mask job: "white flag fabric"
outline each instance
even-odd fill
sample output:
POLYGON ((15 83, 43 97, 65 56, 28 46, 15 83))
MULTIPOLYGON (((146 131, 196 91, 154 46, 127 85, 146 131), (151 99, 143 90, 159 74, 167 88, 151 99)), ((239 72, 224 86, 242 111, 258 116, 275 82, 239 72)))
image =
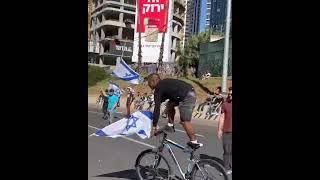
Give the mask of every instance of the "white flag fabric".
POLYGON ((123 80, 133 84, 139 84, 139 81, 140 75, 134 71, 131 67, 128 66, 122 58, 121 59, 117 59, 116 66, 112 73, 112 76, 117 77, 123 80))
POLYGON ((152 125, 153 113, 149 111, 138 111, 134 113, 128 118, 124 118, 109 125, 100 130, 95 133, 98 136, 106 136, 114 138, 124 136, 129 136, 135 134, 137 134, 140 138, 144 139, 146 138, 150 138, 151 129, 152 125))
POLYGON ((111 81, 109 81, 109 85, 108 90, 113 89, 116 95, 120 97, 124 92, 124 90, 123 90, 116 84, 111 81))

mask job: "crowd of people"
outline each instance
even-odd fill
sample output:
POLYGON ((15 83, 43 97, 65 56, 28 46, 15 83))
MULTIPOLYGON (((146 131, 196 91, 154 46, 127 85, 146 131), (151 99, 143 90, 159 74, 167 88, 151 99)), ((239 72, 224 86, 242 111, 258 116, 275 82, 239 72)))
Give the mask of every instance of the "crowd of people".
MULTIPOLYGON (((196 105, 197 98, 196 97, 196 93, 192 85, 177 79, 161 79, 159 75, 155 73, 152 73, 146 78, 148 85, 152 90, 153 93, 149 95, 146 93, 142 95, 138 91, 136 95, 134 89, 130 87, 126 88, 127 95, 126 108, 126 116, 129 117, 133 110, 132 108, 139 110, 139 102, 148 102, 149 105, 147 109, 150 110, 153 106, 153 117, 152 134, 156 133, 159 129, 157 124, 160 117, 161 104, 167 101, 165 113, 167 114, 168 124, 162 129, 168 132, 175 132, 174 125, 175 107, 179 107, 180 117, 180 123, 184 129, 190 141, 186 144, 192 148, 198 148, 204 145, 196 140, 195 131, 191 123, 193 111, 196 105)), ((224 164, 227 174, 232 174, 232 87, 229 88, 227 97, 225 99, 222 93, 221 87, 216 87, 213 97, 209 97, 206 101, 200 104, 197 109, 198 113, 206 104, 211 103, 218 104, 221 109, 220 116, 218 122, 217 137, 222 140, 224 153, 223 156, 224 164)), ((109 121, 107 122, 111 124, 114 120, 114 116, 119 106, 121 94, 117 93, 112 89, 106 89, 104 92, 101 88, 99 99, 103 99, 103 103, 102 110, 104 115, 103 118, 109 121)), ((208 110, 209 114, 214 111, 208 110)))

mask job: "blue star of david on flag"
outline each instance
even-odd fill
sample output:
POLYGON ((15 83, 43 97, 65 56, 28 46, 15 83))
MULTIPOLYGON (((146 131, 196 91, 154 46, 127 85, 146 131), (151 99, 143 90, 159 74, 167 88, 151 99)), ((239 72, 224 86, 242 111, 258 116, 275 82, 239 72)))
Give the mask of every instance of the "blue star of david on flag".
POLYGON ((131 75, 132 74, 126 73, 125 72, 125 77, 130 77, 131 75))
POLYGON ((140 119, 136 117, 132 115, 131 115, 128 120, 128 124, 127 124, 126 128, 127 132, 130 128, 134 127, 132 128, 136 128, 137 127, 136 122, 140 119))
POLYGON ((117 77, 123 80, 133 84, 139 84, 140 75, 136 72, 130 67, 128 66, 122 58, 121 58, 117 60, 116 66, 114 70, 112 72, 112 76, 117 77))
POLYGON ((129 136, 135 134, 139 136, 141 139, 150 138, 150 134, 152 126, 152 122, 153 116, 152 112, 148 111, 137 111, 132 114, 129 118, 123 118, 99 130, 94 134, 97 136, 106 136, 114 138, 118 137, 129 136))

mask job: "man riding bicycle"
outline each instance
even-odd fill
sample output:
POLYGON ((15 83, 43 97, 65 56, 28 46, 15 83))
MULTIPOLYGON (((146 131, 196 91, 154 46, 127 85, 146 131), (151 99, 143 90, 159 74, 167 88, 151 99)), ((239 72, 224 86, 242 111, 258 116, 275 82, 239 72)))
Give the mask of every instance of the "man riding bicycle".
POLYGON ((152 135, 158 131, 158 126, 157 126, 160 114, 161 103, 168 99, 169 99, 168 108, 167 106, 168 114, 168 124, 164 127, 166 131, 170 132, 174 132, 174 125, 173 125, 175 113, 175 106, 179 106, 180 116, 181 123, 187 134, 190 140, 187 144, 193 148, 198 146, 202 146, 203 144, 197 142, 194 130, 190 122, 192 117, 192 112, 195 106, 196 100, 196 95, 193 87, 189 84, 183 81, 175 79, 165 79, 161 80, 158 74, 155 73, 148 76, 148 84, 151 89, 154 90, 154 98, 155 104, 153 122, 152 135))

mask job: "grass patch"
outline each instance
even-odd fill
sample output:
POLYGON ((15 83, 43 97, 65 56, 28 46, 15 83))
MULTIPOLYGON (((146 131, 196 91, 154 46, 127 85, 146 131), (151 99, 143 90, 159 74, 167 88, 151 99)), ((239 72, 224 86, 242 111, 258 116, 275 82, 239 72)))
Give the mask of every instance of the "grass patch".
POLYGON ((103 80, 108 79, 112 76, 108 74, 107 74, 103 68, 96 66, 88 65, 88 87, 94 86, 95 85, 99 82, 103 80))
MULTIPOLYGON (((220 77, 213 77, 209 79, 205 80, 201 80, 194 78, 188 78, 182 77, 184 78, 177 78, 184 81, 190 84, 194 87, 197 94, 197 98, 199 101, 203 101, 207 98, 207 94, 206 90, 213 92, 216 87, 221 86, 222 78, 220 77)), ((106 79, 99 82, 95 85, 93 86, 88 88, 88 94, 91 96, 97 96, 99 93, 100 88, 106 89, 107 88, 109 84, 109 80, 110 80, 117 84, 123 89, 124 89, 128 86, 129 86, 133 87, 136 92, 140 92, 140 94, 149 93, 151 92, 151 89, 146 85, 141 84, 137 85, 133 85, 126 82, 120 79, 111 77, 111 78, 106 79)), ((232 85, 232 80, 228 80, 227 83, 227 87, 233 86, 232 85)))

